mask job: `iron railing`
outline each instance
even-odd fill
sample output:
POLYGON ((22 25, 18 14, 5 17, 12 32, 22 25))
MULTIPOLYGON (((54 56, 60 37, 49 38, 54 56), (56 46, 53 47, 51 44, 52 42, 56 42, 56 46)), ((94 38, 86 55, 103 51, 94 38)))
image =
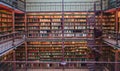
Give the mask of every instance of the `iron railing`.
POLYGON ((2 55, 9 50, 13 49, 21 45, 25 40, 25 38, 23 34, 22 33, 18 33, 17 32, 8 34, 0 35, 0 57, 2 55))
POLYGON ((11 6, 12 7, 14 8, 12 9, 16 8, 20 10, 25 11, 25 2, 21 0, 0 0, 0 2, 2 2, 6 4, 11 6))
POLYGON ((60 62, 47 62, 31 61, 6 61, 4 62, 0 62, 1 67, 0 68, 1 71, 57 71, 55 70, 62 71, 118 71, 120 70, 119 65, 120 67, 120 62, 113 62, 101 61, 95 62, 97 61, 89 61, 83 62, 85 61, 81 62, 83 61, 79 62, 67 62, 64 64, 63 64, 60 62), (117 67, 117 68, 115 67, 116 65, 117 67), (4 66, 5 65, 7 66, 4 66))

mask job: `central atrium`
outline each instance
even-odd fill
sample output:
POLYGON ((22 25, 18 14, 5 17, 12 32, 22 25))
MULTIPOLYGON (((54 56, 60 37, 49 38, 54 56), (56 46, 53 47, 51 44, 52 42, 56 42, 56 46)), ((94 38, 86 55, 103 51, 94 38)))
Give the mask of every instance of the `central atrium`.
POLYGON ((120 0, 0 0, 0 71, 120 71, 120 0))

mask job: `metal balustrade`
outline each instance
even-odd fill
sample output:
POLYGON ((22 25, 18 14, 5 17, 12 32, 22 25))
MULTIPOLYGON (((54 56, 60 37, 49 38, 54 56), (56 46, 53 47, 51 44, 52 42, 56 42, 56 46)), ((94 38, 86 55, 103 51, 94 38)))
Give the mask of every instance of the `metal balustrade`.
MULTIPOLYGON (((0 66, 1 64, 0 70, 2 71, 6 71, 10 70, 11 67, 11 71, 14 71, 13 69, 15 69, 15 71, 110 71, 115 71, 115 66, 116 64, 119 68, 120 62, 114 62, 100 61, 97 62, 93 61, 88 61, 74 62, 66 62, 66 64, 64 65, 61 64, 61 62, 46 62, 32 61, 3 61, 5 62, 1 62, 0 66), (7 69, 3 66, 1 65, 3 65, 6 64, 6 67, 9 69, 7 69), (15 67, 14 65, 15 63, 15 67)), ((116 69, 119 71, 120 69, 120 68, 116 69)))
POLYGON ((25 2, 21 0, 0 0, 0 2, 2 2, 6 4, 11 6, 12 7, 14 8, 12 9, 16 8, 20 10, 25 11, 25 2))
POLYGON ((25 11, 25 2, 24 2, 20 0, 18 0, 16 3, 18 4, 14 7, 18 9, 19 9, 23 11, 25 11))
POLYGON ((0 0, 2 2, 6 3, 10 5, 12 5, 13 0, 0 0))
POLYGON ((21 33, 13 33, 9 34, 1 35, 0 38, 1 39, 0 42, 0 57, 2 55, 7 51, 11 49, 13 49, 19 46, 24 43, 25 39, 24 35, 21 33))
MULTIPOLYGON (((42 12, 46 11, 44 12, 51 11, 62 11, 62 2, 26 2, 26 11, 28 12, 32 12, 30 11, 35 12, 33 11, 37 12, 41 11, 40 12, 44 11, 42 12)), ((89 10, 89 9, 94 7, 94 2, 64 2, 64 11, 84 11, 82 12, 87 11, 89 10)), ((99 9, 99 2, 97 7, 98 7, 97 9, 99 10, 99 9)), ((93 11, 92 9, 91 11, 93 11)))
POLYGON ((116 1, 110 0, 109 3, 108 9, 115 8, 116 6, 116 1))
POLYGON ((107 37, 105 37, 104 36, 103 41, 109 45, 114 47, 115 48, 120 48, 120 38, 118 33, 109 33, 111 34, 106 34, 107 37), (118 35, 118 36, 117 37, 117 35, 118 35))
POLYGON ((120 0, 109 0, 108 3, 108 9, 117 8, 115 7, 120 7, 120 0))

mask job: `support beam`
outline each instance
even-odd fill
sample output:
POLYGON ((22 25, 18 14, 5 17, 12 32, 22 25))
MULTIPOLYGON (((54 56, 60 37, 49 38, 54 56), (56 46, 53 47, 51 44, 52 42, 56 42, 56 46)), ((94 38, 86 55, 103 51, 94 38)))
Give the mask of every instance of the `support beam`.
POLYGON ((13 36, 13 40, 11 41, 13 41, 12 45, 14 46, 15 36, 15 32, 14 34, 15 30, 15 13, 13 8, 12 13, 12 28, 13 36))
POLYGON ((118 46, 118 28, 119 30, 118 26, 119 28, 118 21, 118 9, 116 7, 115 16, 115 27, 116 39, 116 43, 118 46))
POLYGON ((27 46, 27 42, 25 42, 25 56, 26 60, 25 61, 25 65, 26 71, 27 71, 27 63, 28 57, 27 46))
MULTIPOLYGON (((101 11, 100 18, 101 16, 100 20, 101 18, 100 23, 100 29, 99 27, 100 31, 102 31, 102 34, 104 30, 101 28, 103 28, 102 24, 103 26, 103 16, 102 5, 101 7, 101 11)), ((101 35, 99 39, 101 39, 99 41, 100 45, 100 49, 99 49, 101 53, 102 51, 103 45, 101 41, 102 41, 102 37, 101 35)))
POLYGON ((13 23, 12 28, 13 26, 12 31, 15 32, 15 12, 13 8, 12 13, 12 21, 13 23))
POLYGON ((118 62, 117 64, 118 60, 118 50, 116 50, 115 55, 115 70, 113 71, 118 71, 118 62))
MULTIPOLYGON (((16 61, 16 53, 14 49, 13 52, 13 61, 16 61)), ((14 62, 13 65, 13 71, 16 71, 16 62, 14 62)))
POLYGON ((25 37, 25 42, 27 37, 28 36, 27 29, 27 17, 26 12, 24 16, 25 20, 25 33, 24 31, 25 37))
POLYGON ((64 0, 62 0, 62 60, 64 63, 64 47, 65 49, 64 42, 65 42, 64 39, 64 0))
MULTIPOLYGON (((13 40, 12 46, 13 44, 13 48, 15 44, 14 45, 15 39, 15 32, 14 34, 15 30, 15 12, 13 8, 12 13, 12 18, 13 16, 12 21, 13 23, 12 26, 13 38, 12 42, 13 40)), ((14 48, 13 50, 13 61, 16 61, 16 53, 14 48)), ((16 71, 16 63, 13 63, 13 71, 16 71)))

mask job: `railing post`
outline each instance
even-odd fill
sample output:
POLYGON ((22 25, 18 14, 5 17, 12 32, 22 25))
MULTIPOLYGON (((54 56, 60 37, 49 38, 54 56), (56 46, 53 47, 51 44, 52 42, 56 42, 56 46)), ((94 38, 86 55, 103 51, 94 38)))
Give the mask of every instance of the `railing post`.
POLYGON ((118 26, 119 28, 118 21, 118 9, 116 7, 115 16, 115 35, 116 41, 116 45, 118 45, 118 26))
POLYGON ((65 49, 64 42, 64 0, 62 0, 62 61, 64 61, 64 47, 65 49))
MULTIPOLYGON (((101 5, 100 3, 101 7, 101 11, 100 18, 101 16, 100 20, 101 18, 100 22, 101 20, 100 25, 100 30, 103 34, 103 28, 102 30, 103 26, 103 0, 101 0, 101 5)), ((100 42, 100 49, 99 49, 101 53, 102 51, 102 42, 100 42)), ((103 37, 101 35, 100 37, 100 41, 102 41, 103 37)))
POLYGON ((25 62, 26 60, 25 65, 25 70, 27 71, 27 62, 28 58, 27 49, 27 42, 25 40, 25 58, 26 58, 25 62))
POLYGON ((13 44, 12 44, 14 47, 15 35, 15 13, 13 8, 12 13, 12 17, 13 15, 12 19, 12 23, 13 21, 12 26, 13 38, 13 44))
MULTIPOLYGON (((13 53, 13 61, 16 61, 16 53, 14 48, 13 53)), ((16 71, 16 62, 14 62, 13 65, 13 71, 16 71)))
POLYGON ((118 62, 117 64, 118 60, 118 50, 116 50, 115 53, 115 70, 113 71, 118 71, 118 62))
POLYGON ((24 15, 25 21, 25 29, 24 33, 25 37, 25 42, 27 37, 28 37, 27 26, 27 16, 26 11, 24 15))

